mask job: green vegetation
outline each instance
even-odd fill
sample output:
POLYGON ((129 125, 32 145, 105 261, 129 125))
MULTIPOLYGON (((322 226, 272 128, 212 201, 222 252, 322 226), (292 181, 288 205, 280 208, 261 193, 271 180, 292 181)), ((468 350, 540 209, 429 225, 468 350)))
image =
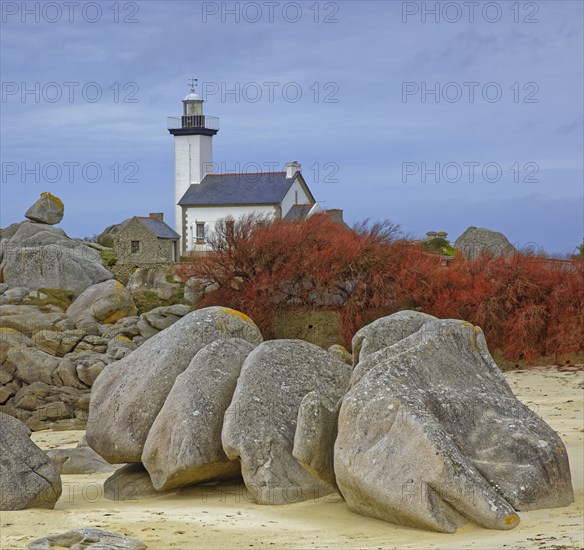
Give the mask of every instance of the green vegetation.
POLYGON ((40 306, 41 307, 45 307, 49 305, 53 305, 65 310, 70 306, 73 300, 73 292, 71 291, 60 289, 41 288, 37 291, 39 295, 42 294, 46 295, 46 298, 41 298, 29 297, 26 302, 27 304, 40 306))
POLYGON ((100 256, 105 267, 111 267, 116 265, 117 259, 113 249, 104 249, 99 251, 100 256))
POLYGON ((429 252, 440 254, 446 256, 456 256, 456 250, 445 238, 437 236, 423 242, 424 249, 429 252))
POLYGON ((138 316, 157 307, 166 306, 184 303, 184 287, 181 286, 176 289, 168 300, 161 299, 155 292, 148 290, 141 290, 133 292, 132 295, 134 302, 138 311, 138 316))

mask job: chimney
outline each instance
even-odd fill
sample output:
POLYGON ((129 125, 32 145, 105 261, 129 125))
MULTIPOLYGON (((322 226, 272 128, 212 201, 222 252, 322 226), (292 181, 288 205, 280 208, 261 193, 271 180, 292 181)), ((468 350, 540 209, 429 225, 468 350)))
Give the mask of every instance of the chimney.
POLYGON ((285 165, 286 169, 286 178, 288 179, 292 179, 295 175, 296 173, 301 171, 301 166, 297 161, 294 161, 290 162, 285 165))
POLYGON ((328 215, 335 221, 340 223, 344 223, 343 216, 343 210, 341 209, 328 209, 324 212, 328 215))
POLYGON ((164 214, 162 213, 150 213, 149 216, 150 218, 154 218, 160 220, 160 221, 164 221, 163 218, 164 214))

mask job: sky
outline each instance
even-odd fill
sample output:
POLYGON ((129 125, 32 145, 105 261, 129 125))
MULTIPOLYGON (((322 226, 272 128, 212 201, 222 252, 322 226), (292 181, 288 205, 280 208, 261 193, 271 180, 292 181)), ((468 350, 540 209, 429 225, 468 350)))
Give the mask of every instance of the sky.
POLYGON ((198 92, 205 100, 205 113, 220 117, 220 132, 213 138, 216 172, 272 170, 296 159, 316 199, 327 208, 343 208, 346 221, 390 219, 415 238, 429 231, 447 231, 452 241, 470 225, 501 231, 519 248, 541 249, 554 254, 572 253, 584 236, 584 4, 581 0, 468 2, 334 1, 266 2, 126 1, 15 2, 1 0, 0 68, 2 85, 0 120, 1 140, 0 227, 19 221, 41 192, 50 191, 65 202, 65 216, 60 225, 70 236, 90 236, 131 216, 161 211, 173 226, 173 138, 167 131, 167 117, 179 115, 190 77, 198 78, 198 92))

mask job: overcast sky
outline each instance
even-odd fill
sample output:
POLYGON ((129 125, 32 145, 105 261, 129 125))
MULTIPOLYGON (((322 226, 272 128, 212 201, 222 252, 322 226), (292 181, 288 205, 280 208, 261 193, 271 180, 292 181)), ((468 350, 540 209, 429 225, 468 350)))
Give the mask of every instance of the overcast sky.
POLYGON ((61 226, 72 236, 88 236, 128 217, 162 210, 173 225, 173 138, 166 129, 167 117, 179 114, 190 76, 198 78, 207 114, 219 116, 221 128, 214 140, 214 158, 219 171, 269 169, 297 159, 316 198, 328 208, 344 208, 346 221, 389 218, 413 236, 444 229, 452 240, 471 224, 504 232, 519 248, 533 243, 552 253, 572 252, 584 234, 583 109, 583 1, 497 2, 441 2, 438 14, 431 12, 437 2, 228 2, 162 1, 108 2, 2 2, 1 51, 2 94, 1 131, 2 170, 0 226, 17 222, 42 190, 61 196, 67 210, 61 226))

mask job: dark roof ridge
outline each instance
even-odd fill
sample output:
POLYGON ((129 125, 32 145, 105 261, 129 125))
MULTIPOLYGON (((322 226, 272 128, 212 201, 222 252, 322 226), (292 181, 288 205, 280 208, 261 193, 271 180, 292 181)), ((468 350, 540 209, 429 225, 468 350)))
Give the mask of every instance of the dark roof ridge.
POLYGON ((147 216, 135 216, 135 218, 141 221, 145 225, 152 231, 153 231, 158 238, 171 239, 179 239, 180 237, 167 223, 162 220, 158 218, 147 216))
POLYGON ((223 176, 218 174, 207 174, 199 184, 191 184, 178 203, 180 206, 209 205, 237 205, 280 204, 294 183, 303 179, 297 172, 293 178, 286 178, 286 172, 264 172, 257 173, 227 174, 223 176))
POLYGON ((213 173, 205 174, 207 175, 204 177, 210 176, 208 177, 223 176, 244 176, 264 174, 283 174, 286 172, 284 171, 273 171, 271 172, 253 172, 231 173, 213 173))

